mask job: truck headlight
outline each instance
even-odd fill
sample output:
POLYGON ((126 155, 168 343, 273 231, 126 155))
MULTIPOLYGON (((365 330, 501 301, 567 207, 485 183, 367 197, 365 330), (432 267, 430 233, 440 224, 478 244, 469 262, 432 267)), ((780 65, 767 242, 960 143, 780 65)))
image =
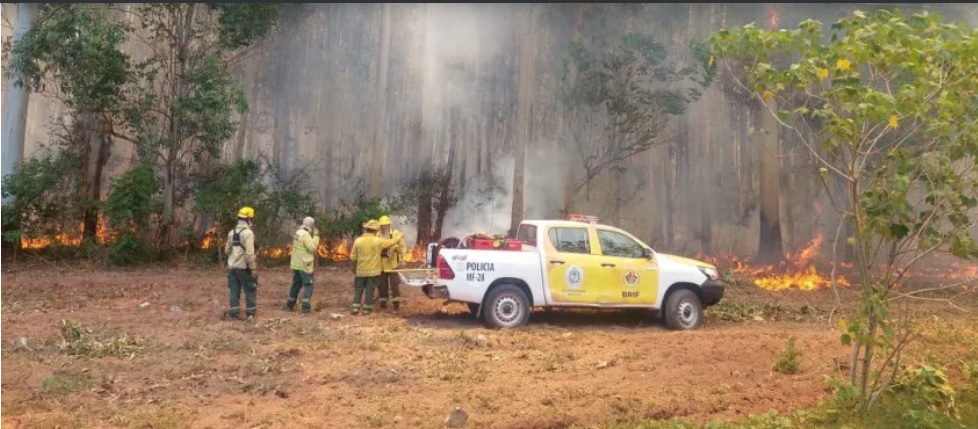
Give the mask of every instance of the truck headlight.
POLYGON ((718 278, 718 273, 716 269, 715 268, 703 267, 698 267, 701 272, 710 280, 714 280, 718 278))

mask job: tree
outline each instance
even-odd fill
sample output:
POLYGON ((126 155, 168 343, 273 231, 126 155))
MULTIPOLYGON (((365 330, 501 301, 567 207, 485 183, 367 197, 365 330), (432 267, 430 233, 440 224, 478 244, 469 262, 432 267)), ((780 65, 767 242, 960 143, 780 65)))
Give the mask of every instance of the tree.
MULTIPOLYGON (((784 260, 784 254, 781 229, 780 196, 781 165, 782 150, 779 137, 780 128, 774 116, 768 112, 777 109, 777 100, 763 100, 767 105, 762 104, 759 110, 760 114, 758 119, 760 131, 756 134, 758 142, 757 151, 759 176, 758 187, 760 208, 759 213, 759 226, 758 249, 755 261, 759 263, 770 264, 778 263, 784 260)), ((776 5, 768 5, 770 31, 776 31, 778 23, 776 5)))
POLYGON ((796 134, 818 165, 827 189, 831 175, 844 182, 846 194, 833 197, 833 204, 853 226, 853 235, 847 239, 855 249, 861 296, 859 312, 849 321, 840 321, 843 344, 853 346, 849 388, 861 395, 864 409, 872 407, 891 384, 910 333, 905 324, 897 323, 889 311, 894 299, 916 297, 927 290, 900 291, 921 259, 942 249, 960 257, 978 258, 978 247, 967 233, 975 224, 974 208, 978 205, 978 172, 974 169, 978 150, 978 73, 978 31, 962 25, 944 23, 939 15, 923 13, 905 17, 898 11, 881 10, 868 14, 859 11, 831 26, 831 36, 825 40, 821 23, 808 19, 795 30, 768 31, 753 25, 715 32, 711 40, 714 54, 730 75, 745 77, 736 81, 761 102, 777 101, 776 117, 783 129, 796 134))
POLYGON ((379 197, 383 171, 386 164, 388 149, 390 145, 388 139, 389 121, 387 109, 388 105, 388 88, 390 64, 392 5, 384 2, 381 6, 381 29, 379 39, 380 48, 378 52, 378 72, 375 102, 375 121, 373 145, 370 154, 370 177, 368 183, 368 193, 372 199, 379 197))
POLYGON ((530 3, 527 12, 526 32, 519 37, 518 83, 517 100, 517 116, 516 135, 514 141, 514 165, 510 232, 514 235, 524 216, 524 199, 526 156, 531 142, 533 119, 533 105, 536 86, 534 82, 536 78, 535 66, 536 60, 535 54, 537 41, 536 16, 534 5, 530 3))
MULTIPOLYGON (((23 85, 18 83, 17 75, 8 74, 4 98, 4 106, 2 122, 2 141, 3 149, 2 168, 0 168, 0 178, 14 173, 15 169, 19 166, 23 156, 23 151, 29 95, 23 85)), ((38 5, 31 3, 17 3, 17 17, 12 42, 16 43, 32 27, 37 15, 38 5)), ((8 197, 3 198, 4 205, 8 202, 8 197)))
POLYGON ((90 176, 92 197, 100 196, 101 171, 113 138, 130 142, 135 145, 142 161, 153 168, 160 177, 162 209, 159 231, 163 245, 176 245, 176 211, 189 189, 190 174, 210 157, 216 157, 222 143, 232 135, 236 125, 232 117, 247 109, 242 90, 229 74, 228 63, 234 50, 247 46, 266 34, 275 22, 279 6, 275 4, 141 4, 134 12, 127 8, 122 12, 131 14, 139 28, 131 27, 122 19, 95 13, 91 7, 83 5, 60 5, 50 7, 45 19, 14 47, 14 63, 11 69, 30 79, 34 88, 40 88, 43 76, 57 80, 62 100, 74 111, 78 126, 86 127, 87 141, 97 142, 95 150, 85 152, 95 165, 90 176), (135 60, 122 53, 121 46, 128 41, 137 43, 136 51, 146 58, 135 60))
POLYGON ((709 53, 701 46, 693 45, 693 64, 685 66, 669 60, 665 47, 648 35, 633 33, 622 37, 615 48, 602 51, 591 44, 572 43, 567 61, 566 72, 561 85, 564 123, 572 124, 571 136, 585 175, 574 180, 573 194, 587 188, 589 198, 590 185, 594 179, 609 169, 623 169, 625 160, 669 140, 660 135, 671 118, 683 114, 687 105, 701 97, 701 90, 710 84, 715 74, 715 66, 707 63, 709 53))
POLYGON ((103 171, 111 153, 112 136, 125 126, 125 89, 135 78, 135 70, 130 57, 122 51, 122 44, 125 40, 126 27, 117 20, 109 19, 104 9, 100 11, 89 5, 79 4, 46 6, 36 24, 12 46, 10 73, 18 85, 24 85, 29 91, 50 93, 63 103, 72 119, 65 136, 66 149, 78 155, 82 161, 83 177, 80 193, 89 201, 82 220, 84 236, 91 239, 95 236, 98 218, 98 203, 102 198, 103 171), (45 89, 45 83, 55 83, 50 90, 45 89))
POLYGON ((236 125, 232 116, 248 110, 242 89, 231 77, 227 64, 231 51, 249 45, 267 32, 277 16, 278 4, 211 4, 176 3, 172 4, 144 4, 137 9, 146 47, 153 54, 142 66, 131 122, 134 131, 130 140, 136 144, 142 158, 154 165, 162 179, 162 212, 160 230, 163 245, 176 244, 175 223, 176 207, 181 203, 183 193, 178 192, 195 165, 208 157, 216 157, 221 144, 232 136, 236 125))

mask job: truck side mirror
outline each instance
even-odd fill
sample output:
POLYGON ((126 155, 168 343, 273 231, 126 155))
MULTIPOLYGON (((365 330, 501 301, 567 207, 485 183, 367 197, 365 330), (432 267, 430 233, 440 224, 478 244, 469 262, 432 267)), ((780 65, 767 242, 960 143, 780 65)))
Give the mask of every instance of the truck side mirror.
POLYGON ((653 253, 651 249, 647 248, 643 248, 643 253, 644 257, 648 259, 652 259, 653 257, 653 253))

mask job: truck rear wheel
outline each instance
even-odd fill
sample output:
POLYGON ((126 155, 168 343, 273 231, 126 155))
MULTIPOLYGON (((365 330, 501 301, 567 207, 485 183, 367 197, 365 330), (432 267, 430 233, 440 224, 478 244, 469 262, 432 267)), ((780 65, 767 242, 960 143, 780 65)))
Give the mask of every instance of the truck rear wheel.
POLYGON ((482 311, 483 321, 488 327, 498 329, 509 329, 525 324, 528 320, 531 309, 528 297, 519 287, 513 285, 505 284, 492 289, 485 299, 482 311))
POLYGON ((662 316, 668 328, 674 330, 690 330, 695 329, 701 326, 703 317, 703 313, 702 304, 698 296, 692 291, 685 289, 681 289, 669 295, 662 312, 662 316))

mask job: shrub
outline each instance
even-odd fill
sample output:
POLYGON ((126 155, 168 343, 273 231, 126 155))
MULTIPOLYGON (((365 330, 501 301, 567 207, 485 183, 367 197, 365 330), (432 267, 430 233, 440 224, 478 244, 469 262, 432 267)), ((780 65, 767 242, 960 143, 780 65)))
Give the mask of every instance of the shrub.
POLYGON ((773 366, 774 371, 785 374, 796 374, 800 368, 800 360, 802 353, 795 347, 796 337, 790 337, 785 348, 773 366))
POLYGON ((112 181, 111 188, 103 209, 111 229, 117 236, 108 248, 109 263, 119 265, 131 265, 152 259, 156 253, 149 243, 153 234, 151 228, 151 218, 162 210, 159 197, 160 185, 153 171, 150 167, 144 165, 133 168, 112 181))
POLYGON ((56 154, 24 161, 14 173, 2 178, 2 193, 4 198, 13 197, 13 204, 5 204, 2 210, 3 238, 4 243, 19 243, 22 238, 34 238, 44 236, 53 236, 60 233, 73 237, 78 228, 86 202, 78 191, 81 167, 79 158, 66 151, 61 151, 56 154))

